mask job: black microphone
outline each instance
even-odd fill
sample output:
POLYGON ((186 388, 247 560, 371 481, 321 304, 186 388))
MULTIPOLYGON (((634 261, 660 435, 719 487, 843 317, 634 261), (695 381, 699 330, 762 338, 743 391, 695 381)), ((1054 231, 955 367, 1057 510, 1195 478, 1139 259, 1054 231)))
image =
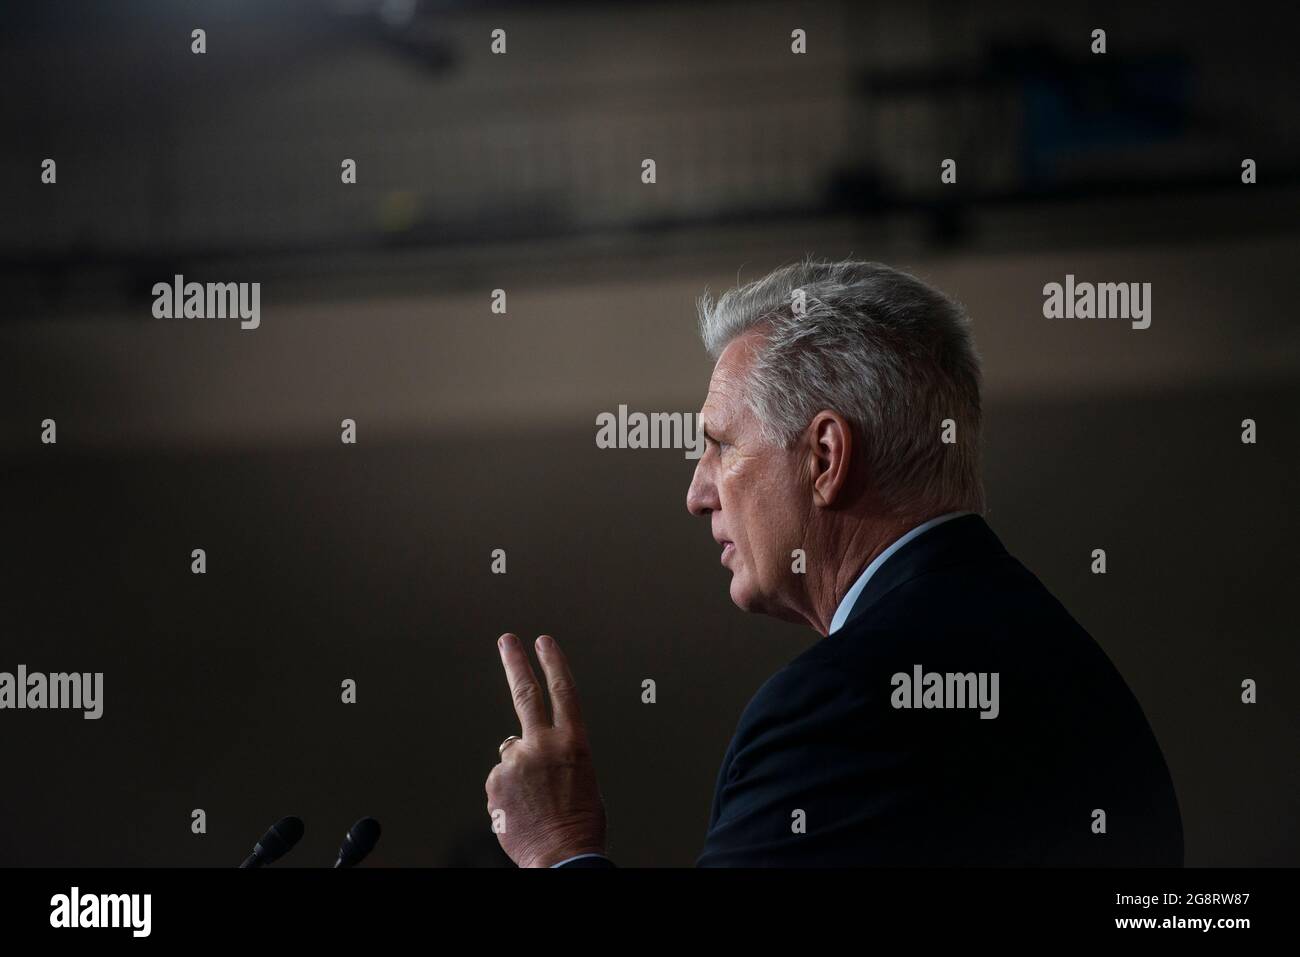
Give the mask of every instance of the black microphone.
POLYGON ((377 843, 381 834, 381 827, 378 821, 371 817, 364 817, 356 822, 347 833, 340 847, 338 858, 334 866, 336 868, 348 868, 360 863, 373 849, 377 843))
POLYGON ((303 821, 294 815, 280 820, 267 831, 255 846, 252 854, 241 864, 240 868, 258 868, 276 861, 294 847, 301 839, 305 830, 303 821))

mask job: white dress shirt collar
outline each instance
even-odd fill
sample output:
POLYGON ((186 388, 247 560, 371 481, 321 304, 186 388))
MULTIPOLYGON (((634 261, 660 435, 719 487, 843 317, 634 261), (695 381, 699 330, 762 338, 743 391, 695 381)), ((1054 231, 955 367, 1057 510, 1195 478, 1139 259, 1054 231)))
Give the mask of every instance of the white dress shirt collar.
POLYGON ((854 606, 873 574, 895 553, 905 545, 925 532, 949 520, 974 513, 967 511, 955 511, 933 518, 915 527, 899 538, 886 548, 869 564, 843 598, 834 614, 828 634, 832 635, 838 631, 847 620, 854 606))

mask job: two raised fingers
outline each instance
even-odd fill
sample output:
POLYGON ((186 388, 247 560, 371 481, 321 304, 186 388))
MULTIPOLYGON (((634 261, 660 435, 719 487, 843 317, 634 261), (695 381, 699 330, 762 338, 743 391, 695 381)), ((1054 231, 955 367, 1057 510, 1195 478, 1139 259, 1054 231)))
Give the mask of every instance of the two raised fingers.
POLYGON ((553 638, 547 635, 540 636, 536 644, 537 654, 547 681, 553 717, 548 716, 541 688, 525 651, 515 635, 507 633, 498 640, 502 662, 524 739, 535 730, 552 727, 564 728, 580 734, 584 731, 576 689, 566 658, 553 638))

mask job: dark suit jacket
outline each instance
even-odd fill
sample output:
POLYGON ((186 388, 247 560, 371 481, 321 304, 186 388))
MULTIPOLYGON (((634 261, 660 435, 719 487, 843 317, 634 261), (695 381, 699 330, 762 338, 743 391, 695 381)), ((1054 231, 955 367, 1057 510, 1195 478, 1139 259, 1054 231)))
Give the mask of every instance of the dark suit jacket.
POLYGON ((947 521, 908 543, 876 570, 841 630, 819 642, 764 684, 744 712, 719 774, 701 865, 979 865, 1182 866, 1182 822, 1168 769, 1140 705, 1103 651, 1040 582, 1006 550, 981 516, 971 515, 947 521), (999 716, 983 720, 978 709, 896 709, 895 673, 913 675, 916 664, 929 673, 999 673, 999 716), (792 831, 796 809, 806 816, 805 833, 792 831))
POLYGON ((767 681, 746 708, 721 765, 700 866, 1127 866, 1183 864, 1182 826, 1174 788, 1159 747, 1136 699, 1102 650, 1034 576, 1008 553, 981 516, 971 515, 946 521, 906 544, 876 570, 841 630, 823 639, 767 681), (981 719, 979 708, 902 708, 896 673, 912 677, 918 664, 925 673, 998 673, 998 716, 981 719))

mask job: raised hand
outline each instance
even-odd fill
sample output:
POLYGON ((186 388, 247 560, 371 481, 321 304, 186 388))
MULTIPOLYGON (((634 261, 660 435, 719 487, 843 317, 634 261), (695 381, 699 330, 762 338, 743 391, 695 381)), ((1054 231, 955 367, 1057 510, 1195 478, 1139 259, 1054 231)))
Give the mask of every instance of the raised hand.
POLYGON ((568 664, 557 643, 548 635, 538 637, 535 647, 547 682, 552 712, 548 717, 545 698, 524 649, 515 635, 506 633, 497 644, 521 728, 520 736, 511 735, 499 747, 501 758, 485 782, 488 808, 502 848, 519 867, 548 867, 581 853, 604 853, 606 821, 575 686, 568 664))

